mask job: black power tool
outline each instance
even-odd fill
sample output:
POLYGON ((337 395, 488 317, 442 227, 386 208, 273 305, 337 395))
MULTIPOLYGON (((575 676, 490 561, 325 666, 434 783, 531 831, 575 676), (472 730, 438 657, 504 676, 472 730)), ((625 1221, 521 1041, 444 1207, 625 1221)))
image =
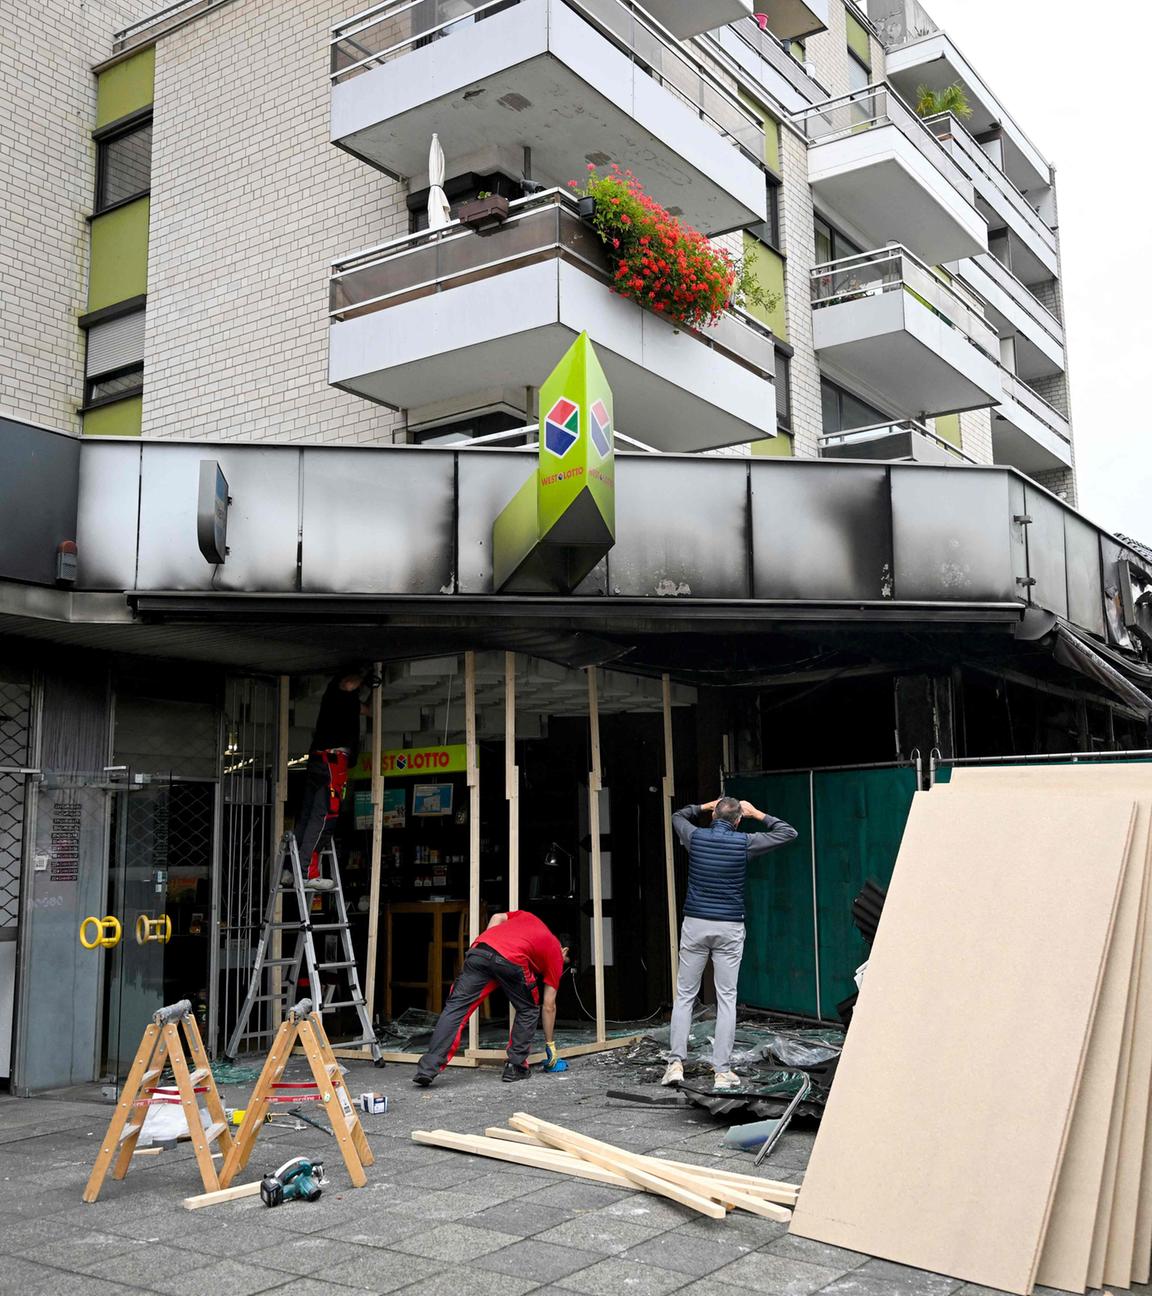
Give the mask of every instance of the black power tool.
POLYGON ((260 1196, 266 1206, 274 1207, 293 1200, 300 1199, 312 1202, 320 1199, 322 1187, 325 1182, 323 1164, 304 1157, 296 1157, 287 1162, 274 1172, 261 1180, 260 1187, 260 1196))

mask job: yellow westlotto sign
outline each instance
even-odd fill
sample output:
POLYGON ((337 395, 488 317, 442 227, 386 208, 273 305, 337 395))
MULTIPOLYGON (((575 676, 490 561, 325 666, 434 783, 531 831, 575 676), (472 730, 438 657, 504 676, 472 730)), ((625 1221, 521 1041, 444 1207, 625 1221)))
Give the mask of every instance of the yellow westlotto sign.
MULTIPOLYGON (((466 744, 454 744, 443 746, 385 750, 382 754, 382 772, 384 777, 423 776, 463 772, 467 769, 466 744)), ((353 773, 352 777, 369 777, 372 773, 372 762, 371 753, 365 753, 353 773)))

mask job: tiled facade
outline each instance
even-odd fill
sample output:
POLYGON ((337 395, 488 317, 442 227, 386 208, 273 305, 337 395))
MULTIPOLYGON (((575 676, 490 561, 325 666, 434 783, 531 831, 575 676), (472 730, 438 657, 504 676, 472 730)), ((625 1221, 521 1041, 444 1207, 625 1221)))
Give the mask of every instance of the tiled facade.
POLYGON ((85 349, 84 338, 75 321, 85 311, 88 236, 86 218, 92 209, 95 153, 90 134, 95 114, 96 86, 91 67, 109 54, 113 33, 153 9, 150 0, 90 0, 81 6, 66 0, 41 0, 35 5, 0 4, 0 176, 0 412, 63 431, 78 432, 85 349))
POLYGON ((408 231, 400 187, 329 144, 328 29, 347 12, 337 0, 241 0, 164 38, 158 45, 144 426, 147 436, 369 444, 392 441, 403 417, 327 385, 327 275, 334 257, 408 231), (240 68, 247 91, 236 93, 240 68))

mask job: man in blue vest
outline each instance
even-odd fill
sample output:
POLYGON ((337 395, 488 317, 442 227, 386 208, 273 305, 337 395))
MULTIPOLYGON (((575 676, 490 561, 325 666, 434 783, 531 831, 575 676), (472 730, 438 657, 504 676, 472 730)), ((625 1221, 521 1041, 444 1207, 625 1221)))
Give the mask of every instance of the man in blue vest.
POLYGON ((740 1088, 740 1079, 729 1067, 736 1026, 737 985, 745 937, 745 884, 748 861, 794 840, 798 833, 792 826, 732 797, 722 797, 708 804, 687 806, 673 813, 672 822, 676 834, 689 853, 688 885, 680 940, 678 977, 670 1031, 670 1060, 661 1083, 671 1086, 683 1080, 692 1016, 706 964, 712 960, 717 1004, 717 1019, 712 1062, 717 1090, 740 1088), (744 817, 760 821, 764 830, 748 834, 738 831, 744 817), (706 828, 698 828, 693 821, 710 810, 713 822, 706 828))

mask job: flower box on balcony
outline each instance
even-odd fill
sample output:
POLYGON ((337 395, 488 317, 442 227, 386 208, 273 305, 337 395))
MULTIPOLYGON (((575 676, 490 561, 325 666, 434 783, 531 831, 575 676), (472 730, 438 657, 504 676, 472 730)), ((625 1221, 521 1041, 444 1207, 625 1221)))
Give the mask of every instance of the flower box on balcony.
POLYGON ((460 204, 458 211, 458 220, 478 232, 484 232, 500 227, 509 217, 509 199, 499 195, 489 195, 460 204))

